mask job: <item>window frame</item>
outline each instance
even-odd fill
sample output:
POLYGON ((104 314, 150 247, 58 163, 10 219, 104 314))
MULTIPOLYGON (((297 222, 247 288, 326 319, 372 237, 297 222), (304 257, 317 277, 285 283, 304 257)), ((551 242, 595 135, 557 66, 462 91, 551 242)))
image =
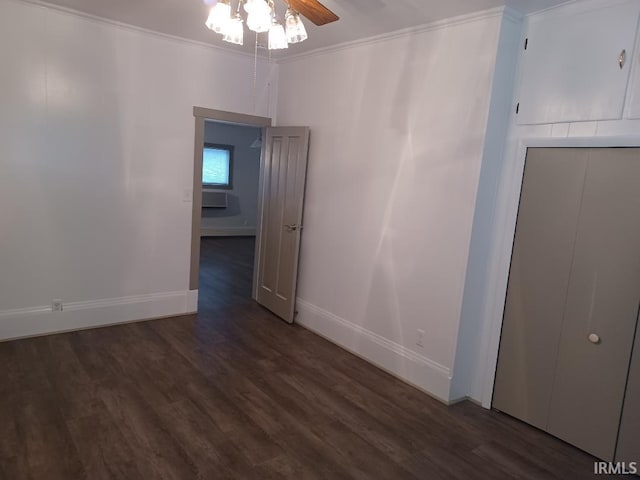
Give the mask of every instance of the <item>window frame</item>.
POLYGON ((204 168, 204 153, 206 149, 211 149, 224 150, 228 152, 229 156, 229 179, 227 184, 205 183, 201 177, 201 181, 203 188, 230 190, 234 189, 233 188, 233 177, 234 155, 234 146, 230 145, 205 142, 203 148, 203 159, 202 157, 203 166, 204 168))

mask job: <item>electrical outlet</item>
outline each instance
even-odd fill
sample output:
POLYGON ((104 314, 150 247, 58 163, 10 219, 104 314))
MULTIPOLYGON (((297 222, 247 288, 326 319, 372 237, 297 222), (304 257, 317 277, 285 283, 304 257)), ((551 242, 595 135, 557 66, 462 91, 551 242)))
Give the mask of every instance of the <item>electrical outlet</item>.
POLYGON ((52 312, 62 312, 63 310, 63 304, 62 300, 58 299, 54 299, 53 301, 52 299, 52 312))
POLYGON ((416 335, 416 345, 420 347, 424 347, 424 337, 425 333, 424 330, 420 329, 418 329, 416 335))

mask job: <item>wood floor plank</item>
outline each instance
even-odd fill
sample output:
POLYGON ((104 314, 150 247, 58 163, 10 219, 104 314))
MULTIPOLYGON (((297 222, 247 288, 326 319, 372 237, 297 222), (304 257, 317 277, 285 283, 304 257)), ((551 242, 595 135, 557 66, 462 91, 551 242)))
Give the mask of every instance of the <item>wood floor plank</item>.
POLYGON ((96 391, 97 384, 92 381, 72 347, 72 335, 51 335, 42 339, 47 341, 39 342, 38 347, 39 355, 43 362, 51 387, 56 393, 57 404, 66 419, 82 417, 105 411, 105 407, 96 391))
POLYGON ((18 435, 15 454, 17 465, 28 468, 27 472, 22 472, 17 478, 25 474, 27 478, 45 478, 53 480, 80 479, 86 479, 86 474, 81 464, 70 433, 67 428, 60 411, 57 407, 58 400, 56 394, 45 390, 24 392, 20 397, 20 403, 13 405, 12 412, 18 435))
POLYGON ((229 439, 228 435, 220 430, 194 403, 187 399, 184 399, 163 407, 163 417, 178 441, 183 447, 196 467, 200 478, 224 479, 249 478, 255 475, 255 471, 250 461, 250 455, 245 455, 241 448, 229 439))
POLYGON ((139 467, 139 459, 131 453, 132 446, 125 437, 116 423, 106 414, 102 413, 69 420, 67 424, 75 445, 80 460, 87 474, 87 478, 91 480, 128 480, 138 478, 143 478, 143 474, 139 467))
POLYGON ((121 430, 131 445, 131 453, 137 466, 143 474, 143 478, 156 478, 165 480, 175 480, 195 477, 197 469, 180 444, 172 435, 162 418, 135 388, 132 384, 121 382, 116 386, 104 386, 101 390, 101 396, 108 409, 113 421, 121 430))
POLYGON ((200 381, 201 382, 188 384, 184 394, 199 408, 203 415, 208 416, 213 423, 227 436, 228 440, 238 447, 254 466, 277 457, 282 454, 282 450, 274 440, 258 425, 247 415, 242 406, 236 403, 224 392, 211 383, 200 381))
POLYGON ((474 450, 474 454, 484 459, 490 464, 495 465, 501 468, 505 471, 512 472, 519 478, 530 480, 560 480, 564 478, 562 474, 549 470, 549 466, 545 459, 530 455, 531 452, 517 452, 506 446, 494 442, 490 442, 479 446, 474 450))
POLYGON ((325 478, 315 469, 313 465, 305 465, 294 456, 289 454, 284 454, 280 456, 262 464, 256 468, 256 475, 260 478, 265 480, 272 479, 295 480, 318 480, 325 478))
POLYGON ((420 478, 426 478, 436 480, 463 479, 472 480, 508 480, 521 478, 514 473, 506 471, 499 467, 476 456, 471 452, 463 448, 459 448, 455 450, 432 445, 404 461, 403 466, 420 478))
POLYGON ((339 420, 345 425, 394 460, 399 461, 407 457, 424 446, 422 439, 416 441, 396 423, 394 419, 387 416, 377 416, 352 403, 339 394, 332 388, 311 381, 306 375, 300 373, 296 376, 281 374, 285 382, 305 396, 308 402, 328 412, 328 416, 339 420))
MULTIPOLYGON (((13 387, 24 391, 40 390, 52 387, 46 369, 46 364, 42 361, 38 347, 39 345, 47 342, 46 338, 30 338, 24 340, 12 342, 7 342, 3 345, 13 347, 14 354, 13 361, 3 373, 5 375, 10 373, 13 378, 13 387)), ((10 378, 3 378, 2 383, 9 382, 10 378)))
POLYGON ((391 478, 401 480, 414 480, 418 478, 413 475, 400 464, 391 460, 384 454, 355 433, 339 421, 316 424, 313 428, 314 433, 332 447, 340 455, 342 463, 349 465, 350 476, 363 479, 380 478, 391 478))
POLYGON ((349 466, 344 463, 342 457, 323 439, 319 437, 306 425, 300 425, 299 428, 289 430, 278 437, 277 441, 281 444, 284 451, 293 458, 299 459, 299 461, 311 475, 317 475, 324 479, 346 480, 354 478, 350 470, 349 466))

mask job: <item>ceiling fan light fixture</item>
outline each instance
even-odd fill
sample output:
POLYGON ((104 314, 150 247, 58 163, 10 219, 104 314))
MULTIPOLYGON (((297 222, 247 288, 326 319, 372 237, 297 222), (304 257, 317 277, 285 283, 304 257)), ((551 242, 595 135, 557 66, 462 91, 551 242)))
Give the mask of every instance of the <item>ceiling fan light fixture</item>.
POLYGON ((230 43, 238 45, 243 45, 244 30, 243 27, 243 21, 238 12, 229 22, 225 32, 223 36, 223 40, 230 43))
POLYGON ((227 26, 231 19, 231 9, 229 0, 220 0, 215 6, 211 8, 209 15, 205 23, 207 27, 217 33, 225 33, 227 26))
MULTIPOLYGON (((269 32, 269 50, 287 48, 289 44, 296 44, 304 41, 309 37, 301 16, 319 26, 336 21, 340 18, 329 10, 318 0, 283 0, 287 6, 284 22, 278 22, 276 17, 275 0, 204 0, 209 5, 213 4, 205 23, 208 28, 223 36, 223 40, 235 44, 242 45, 244 34, 242 30, 243 25, 256 34, 269 32), (234 15, 231 9, 232 1, 236 8, 234 15), (284 42, 281 40, 284 32, 284 42)), ((256 35, 257 45, 262 46, 258 41, 258 35, 256 35)))
POLYGON ((308 38, 307 32, 305 27, 298 13, 294 11, 289 8, 285 14, 286 38, 289 44, 293 44, 302 42, 308 38))
POLYGON ((288 44, 284 28, 281 24, 274 19, 271 24, 269 31, 268 40, 268 46, 269 50, 275 50, 284 49, 288 48, 288 44))

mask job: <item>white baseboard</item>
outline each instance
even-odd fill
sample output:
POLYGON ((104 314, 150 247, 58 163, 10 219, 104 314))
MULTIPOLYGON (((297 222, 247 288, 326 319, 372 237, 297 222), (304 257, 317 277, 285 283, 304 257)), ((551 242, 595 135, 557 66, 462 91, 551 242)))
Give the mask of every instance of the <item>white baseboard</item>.
POLYGON ((156 318, 167 317, 193 313, 197 311, 198 290, 150 294, 81 302, 75 302, 63 304, 63 312, 52 312, 50 306, 46 306, 0 311, 0 341, 89 328, 156 318))
POLYGON ((256 236, 256 227, 238 227, 218 228, 214 228, 204 227, 200 229, 201 233, 201 237, 216 236, 256 236))
POLYGON ((297 312, 296 323, 340 346, 441 401, 447 404, 454 403, 450 396, 450 390, 451 378, 450 369, 379 335, 331 313, 304 300, 298 298, 296 305, 297 312))

